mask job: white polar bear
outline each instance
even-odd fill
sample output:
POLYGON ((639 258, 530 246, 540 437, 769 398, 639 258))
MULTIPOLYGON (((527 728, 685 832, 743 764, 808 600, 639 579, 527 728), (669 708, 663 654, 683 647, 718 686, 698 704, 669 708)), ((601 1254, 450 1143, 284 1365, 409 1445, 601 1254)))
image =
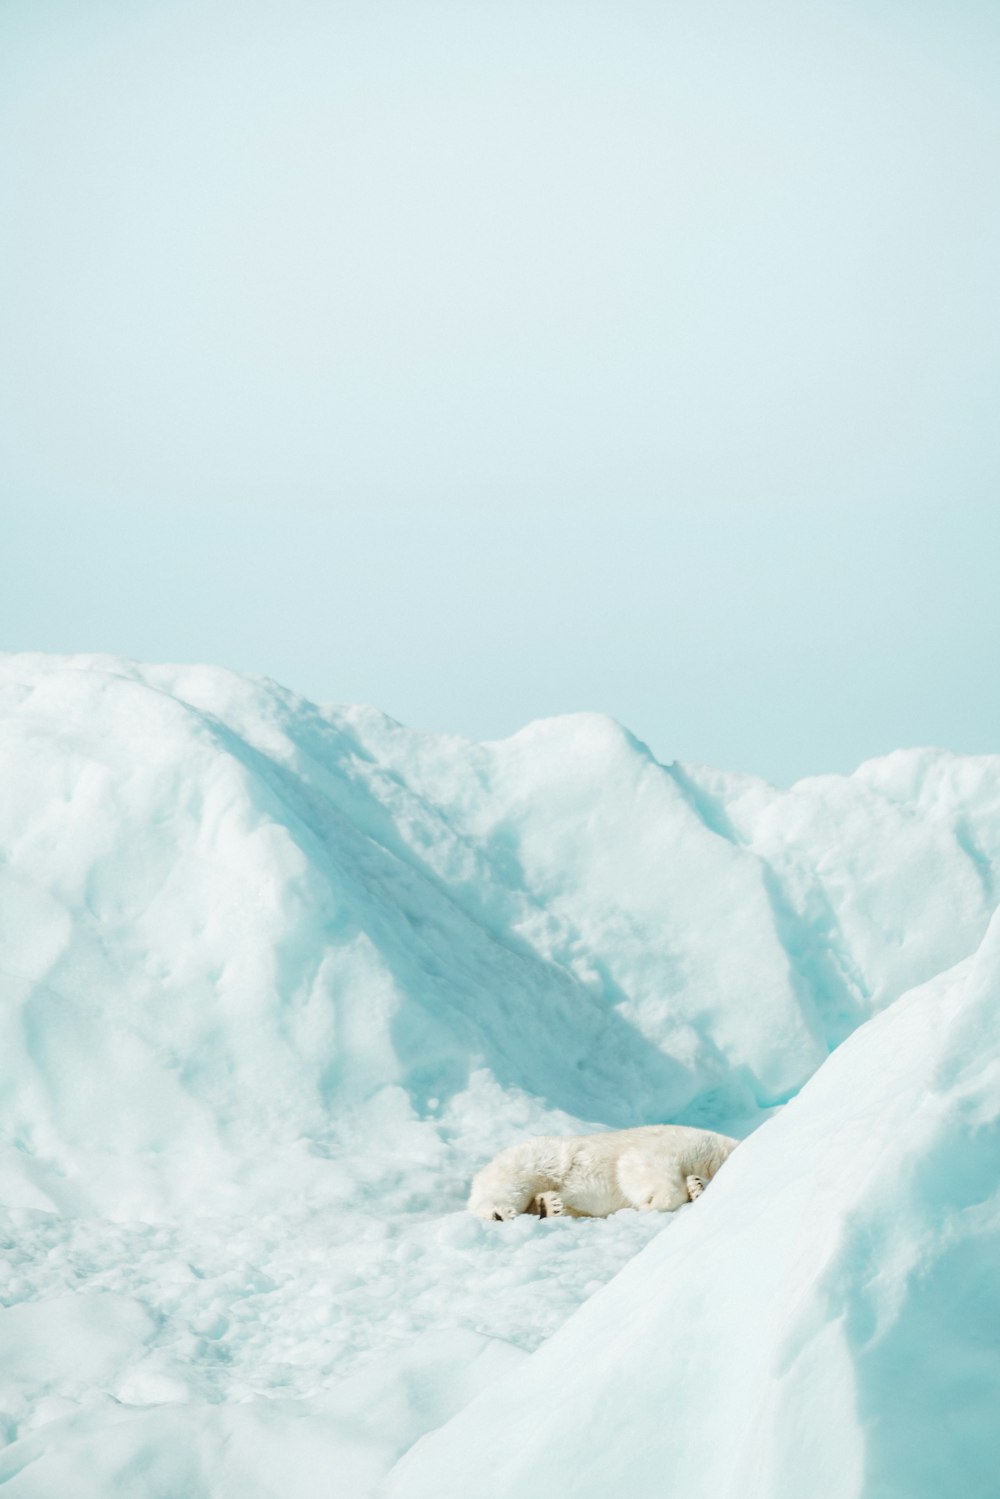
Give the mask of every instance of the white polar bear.
POLYGON ((603 1217, 625 1207, 646 1211, 672 1211, 699 1196, 739 1141, 711 1131, 680 1125, 655 1125, 581 1136, 533 1138, 505 1149, 475 1176, 467 1207, 482 1219, 506 1221, 522 1213, 603 1217))

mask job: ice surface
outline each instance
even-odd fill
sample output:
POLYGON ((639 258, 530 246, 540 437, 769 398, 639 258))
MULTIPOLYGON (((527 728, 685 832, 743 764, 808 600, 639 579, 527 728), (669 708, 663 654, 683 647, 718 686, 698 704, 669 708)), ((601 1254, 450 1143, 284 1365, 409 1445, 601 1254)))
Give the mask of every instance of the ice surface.
POLYGON ((394 1492, 441 1496, 476 1488, 483 1493, 661 1493, 666 1462, 686 1499, 739 1492, 798 1496, 815 1462, 837 1475, 839 1495, 987 1494, 981 1433, 997 1394, 995 1350, 981 1331, 995 1315, 996 932, 989 929, 1000 863, 1000 759, 911 750, 780 793, 756 779, 658 762, 621 727, 593 713, 546 721, 494 745, 412 733, 371 708, 319 708, 268 682, 209 668, 142 667, 117 659, 19 657, 0 668, 0 1421, 0 1479, 13 1495, 368 1496, 395 1463, 394 1492), (523 1135, 672 1119, 753 1135, 698 1204, 669 1219, 624 1212, 606 1221, 479 1223, 461 1210, 471 1173, 500 1147, 523 1135))
POLYGON ((389 1491, 407 1499, 559 1493, 594 1499, 616 1490, 643 1499, 676 1493, 691 1499, 739 1499, 748 1495, 898 1495, 913 1499, 996 1495, 1000 1465, 997 1431, 1000 1391, 1000 917, 975 957, 909 994, 850 1038, 784 1110, 739 1148, 707 1192, 509 1380, 498 1382, 444 1429, 424 1439, 397 1470, 389 1491))

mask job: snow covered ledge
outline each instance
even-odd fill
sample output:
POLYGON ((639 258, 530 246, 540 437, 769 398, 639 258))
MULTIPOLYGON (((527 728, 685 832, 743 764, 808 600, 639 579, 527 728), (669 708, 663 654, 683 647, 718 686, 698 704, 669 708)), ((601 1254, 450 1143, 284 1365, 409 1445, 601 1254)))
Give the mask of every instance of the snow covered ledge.
POLYGON ((393 1499, 446 1499, 573 1494, 575 1499, 604 1499, 611 1492, 658 1499, 668 1492, 689 1499, 783 1499, 821 1493, 834 1499, 982 1499, 996 1492, 995 1412, 1000 1408, 1000 1275, 1000 920, 994 919, 978 953, 877 1015, 844 1043, 794 1101, 737 1151, 717 1187, 677 1220, 534 1355, 401 1459, 387 1485, 393 1499))

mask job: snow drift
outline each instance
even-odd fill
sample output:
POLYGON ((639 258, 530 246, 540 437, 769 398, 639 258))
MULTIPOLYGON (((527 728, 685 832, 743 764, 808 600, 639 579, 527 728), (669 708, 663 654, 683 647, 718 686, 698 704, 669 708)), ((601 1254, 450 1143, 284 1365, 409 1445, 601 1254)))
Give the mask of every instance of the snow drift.
POLYGON ((848 1040, 792 1103, 733 1154, 711 1190, 551 1339, 515 1377, 491 1388, 441 1432, 425 1439, 400 1466, 390 1493, 414 1499, 556 1493, 599 1499, 617 1489, 641 1499, 677 1493, 688 1499, 740 1499, 750 1495, 898 1495, 913 1499, 995 1495, 1000 1472, 996 1436, 1000 1378, 1000 917, 976 957, 908 995, 848 1040))
POLYGON ((994 1358, 972 1325, 993 1308, 991 1126, 997 1096, 993 911, 1000 863, 1000 759, 913 750, 779 792, 754 778, 659 763, 626 730, 592 713, 543 722, 495 745, 413 733, 370 708, 318 708, 267 682, 212 669, 143 667, 110 658, 6 657, 0 680, 0 1210, 7 1248, 0 1317, 0 1475, 13 1495, 92 1494, 367 1495, 422 1432, 440 1428, 399 1465, 395 1492, 447 1495, 443 1473, 488 1448, 496 1467, 475 1481, 483 1493, 606 1492, 610 1477, 654 1494, 668 1464, 685 1496, 736 1493, 739 1473, 758 1473, 760 1493, 784 1494, 819 1455, 850 1495, 986 1492, 974 1436, 997 1392, 994 1358), (625 1212, 604 1223, 477 1225, 460 1211, 472 1170, 519 1135, 675 1120, 750 1134, 703 1200, 668 1223, 625 1212), (707 1435, 697 1402, 712 1389, 736 1440, 707 1435), (556 1461, 535 1448, 532 1410, 545 1411, 556 1461))

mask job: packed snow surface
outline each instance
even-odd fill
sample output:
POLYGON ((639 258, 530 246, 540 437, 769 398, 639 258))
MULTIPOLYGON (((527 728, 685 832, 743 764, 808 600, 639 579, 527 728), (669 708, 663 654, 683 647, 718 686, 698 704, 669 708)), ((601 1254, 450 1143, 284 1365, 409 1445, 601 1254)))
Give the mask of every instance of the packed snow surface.
POLYGON ((492 745, 411 732, 371 708, 319 708, 265 681, 207 668, 146 667, 110 658, 3 657, 0 684, 0 1477, 13 1499, 201 1499, 601 1495, 857 1499, 996 1499, 1000 1408, 1000 929, 991 923, 1000 873, 1000 758, 909 750, 779 792, 757 779, 656 761, 642 744, 600 714, 546 720, 492 745), (748 1137, 698 1202, 674 1214, 483 1224, 463 1210, 471 1175, 499 1149, 524 1137, 675 1120, 748 1137))

